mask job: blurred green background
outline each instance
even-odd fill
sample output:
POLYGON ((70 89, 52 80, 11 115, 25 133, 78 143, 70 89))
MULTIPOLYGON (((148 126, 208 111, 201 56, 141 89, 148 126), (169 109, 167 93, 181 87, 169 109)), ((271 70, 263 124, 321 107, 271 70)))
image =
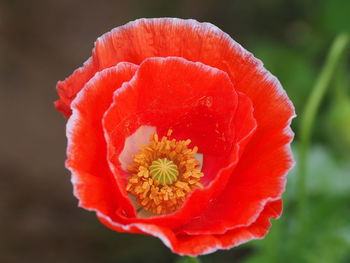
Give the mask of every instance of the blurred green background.
MULTIPOLYGON (((333 40, 341 32, 350 32, 350 0, 299 0, 289 1, 267 0, 198 0, 102 1, 81 0, 77 1, 59 0, 0 0, 0 104, 1 136, 0 159, 0 262, 116 262, 120 263, 149 262, 173 262, 178 259, 158 239, 146 236, 116 233, 102 226, 93 214, 76 207, 78 202, 73 196, 68 172, 64 167, 66 141, 65 136, 65 119, 54 110, 52 102, 56 99, 55 88, 56 80, 62 80, 85 61, 90 54, 95 39, 106 31, 140 17, 172 17, 191 18, 215 24, 263 61, 267 69, 277 76, 295 104, 298 117, 293 122, 293 130, 298 131, 304 107, 333 40)), ((284 213, 280 220, 274 221, 272 229, 264 240, 258 240, 227 251, 220 251, 200 258, 202 262, 223 262, 261 263, 288 262, 350 263, 350 82, 349 53, 343 59, 342 64, 328 89, 319 111, 313 128, 311 148, 309 154, 306 190, 308 203, 305 224, 301 231, 298 227, 297 168, 290 172, 287 190, 284 196, 284 213)), ((293 147, 297 156, 300 138, 297 132, 293 147)))

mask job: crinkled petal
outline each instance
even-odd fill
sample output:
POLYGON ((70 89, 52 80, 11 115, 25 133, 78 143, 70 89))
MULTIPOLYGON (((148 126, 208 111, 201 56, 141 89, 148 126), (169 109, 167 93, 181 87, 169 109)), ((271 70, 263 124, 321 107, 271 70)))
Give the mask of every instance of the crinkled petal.
MULTIPOLYGON (((238 149, 236 140, 247 139, 255 127, 255 122, 252 116, 252 109, 249 99, 242 94, 237 94, 225 72, 197 63, 190 62, 180 58, 153 58, 144 61, 132 80, 124 84, 122 88, 116 91, 112 105, 104 117, 104 126, 107 136, 106 140, 109 146, 108 151, 108 158, 117 176, 121 176, 122 172, 118 173, 121 169, 119 161, 119 156, 124 146, 125 139, 136 131, 141 126, 146 125, 155 126, 160 135, 166 134, 167 129, 172 128, 175 139, 191 139, 194 145, 198 146, 201 153, 211 156, 205 163, 213 163, 213 168, 208 164, 203 168, 203 172, 208 175, 207 170, 215 176, 204 190, 198 189, 189 197, 183 208, 170 215, 146 219, 138 218, 122 218, 123 222, 127 223, 143 222, 154 223, 171 228, 176 227, 188 221, 193 217, 201 214, 211 198, 223 189, 231 173, 234 161, 238 160, 238 149), (235 130, 234 124, 241 126, 235 130), (215 164, 220 161, 220 165, 215 164)), ((117 180, 126 180, 124 177, 117 180)))
POLYGON ((66 167, 71 171, 75 196, 80 200, 79 205, 87 209, 98 211, 105 214, 112 215, 118 208, 122 207, 127 210, 125 202, 113 177, 106 159, 107 154, 106 147, 102 125, 102 117, 112 102, 113 92, 121 86, 123 82, 130 80, 136 70, 137 66, 130 63, 121 63, 116 66, 100 72, 86 84, 72 103, 73 114, 67 124, 67 133, 68 143, 66 167))
POLYGON ((261 239, 266 235, 271 225, 270 220, 272 218, 276 219, 280 216, 282 209, 282 202, 279 198, 279 200, 268 202, 256 220, 249 225, 227 230, 227 231, 221 234, 205 234, 205 233, 197 235, 177 235, 176 242, 173 242, 173 249, 176 253, 196 256, 202 254, 208 254, 220 249, 229 249, 254 239, 261 239))
MULTIPOLYGON (((171 216, 141 221, 125 217, 125 224, 149 222, 145 226, 163 229, 170 235, 174 235, 174 226, 185 235, 204 232, 221 233, 228 227, 233 232, 251 225, 263 215, 266 206, 274 200, 278 200, 284 190, 285 176, 293 164, 290 145, 293 135, 289 127, 291 120, 295 115, 293 106, 276 78, 271 75, 264 67, 262 63, 233 40, 229 36, 213 25, 192 20, 162 18, 160 19, 141 19, 115 29, 101 37, 96 42, 92 57, 89 63, 93 62, 93 66, 85 67, 61 83, 59 90, 61 99, 55 104, 68 118, 70 110, 70 102, 89 79, 97 72, 123 61, 127 61, 139 64, 149 57, 163 57, 174 56, 181 57, 189 61, 200 62, 223 71, 227 73, 236 90, 249 97, 254 109, 254 117, 256 121, 255 131, 244 144, 246 148, 240 151, 236 147, 236 154, 239 158, 231 168, 227 183, 222 192, 209 201, 206 210, 200 205, 192 207, 193 211, 180 214, 186 210, 185 206, 171 216), (177 220, 183 216, 195 215, 202 212, 203 221, 198 226, 196 221, 188 222, 184 220, 187 224, 180 228, 177 220), (215 217, 216 211, 222 211, 219 215, 215 217), (150 223, 158 223, 157 227, 150 223), (210 223, 215 216, 214 223, 210 223)), ((213 178, 207 177, 207 182, 212 182, 213 178)), ((185 239, 179 239, 181 243, 186 244, 185 239)), ((124 216, 124 210, 119 210, 120 214, 124 216)), ((217 156, 216 163, 220 164, 220 160, 217 156)), ((190 198, 196 197, 197 190, 190 198)), ((167 235, 161 234, 162 241, 167 235)), ((210 161, 210 153, 205 158, 210 161)), ((269 214, 265 217, 273 217, 269 214)))
POLYGON ((135 223, 124 225, 115 222, 107 217, 99 215, 99 220, 111 229, 121 232, 141 233, 157 237, 162 240, 164 244, 170 248, 175 253, 182 255, 188 255, 195 256, 212 253, 219 249, 229 249, 251 240, 256 239, 260 239, 264 237, 268 231, 271 225, 270 220, 272 218, 276 219, 280 216, 282 209, 282 202, 279 198, 279 200, 268 202, 259 216, 251 225, 239 227, 231 230, 229 228, 225 233, 219 234, 210 234, 188 235, 184 233, 175 233, 168 228, 153 224, 135 223))
POLYGON ((74 99, 78 93, 90 79, 94 76, 97 71, 97 67, 94 63, 92 58, 89 58, 84 64, 83 66, 74 71, 72 75, 64 80, 57 83, 56 89, 59 96, 59 100, 55 101, 55 105, 56 109, 62 113, 66 118, 70 117, 72 113, 71 104, 74 99))
POLYGON ((266 70, 261 62, 218 28, 208 23, 199 23, 193 20, 167 19, 141 19, 114 30, 100 38, 96 45, 95 55, 101 65, 107 66, 114 62, 114 58, 127 60, 138 64, 146 58, 154 56, 179 56, 191 61, 199 61, 205 64, 222 70, 228 73, 235 88, 246 95, 251 99, 254 109, 254 117, 257 122, 257 128, 252 138, 244 152, 236 170, 232 174, 229 185, 225 190, 222 197, 210 203, 211 217, 216 218, 216 228, 208 229, 208 225, 198 226, 198 229, 190 229, 190 231, 214 230, 220 232, 226 227, 245 225, 249 224, 257 218, 268 200, 280 198, 285 186, 286 178, 286 173, 290 170, 294 163, 290 149, 290 145, 293 135, 289 127, 291 120, 295 115, 293 106, 277 79, 266 70), (230 213, 222 213, 217 216, 217 207, 221 207, 230 205, 230 213), (114 50, 116 55, 105 56, 107 50, 114 50))

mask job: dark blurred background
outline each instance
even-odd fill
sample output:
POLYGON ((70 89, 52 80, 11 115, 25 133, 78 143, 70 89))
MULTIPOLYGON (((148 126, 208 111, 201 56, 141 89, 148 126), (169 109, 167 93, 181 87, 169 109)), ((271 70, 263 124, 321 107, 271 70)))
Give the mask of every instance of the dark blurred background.
MULTIPOLYGON (((81 0, 77 1, 59 0, 0 0, 0 117, 1 122, 0 169, 0 262, 151 262, 172 262, 177 259, 157 238, 113 232, 101 225, 93 214, 77 207, 77 200, 73 197, 69 174, 64 167, 66 142, 65 133, 65 119, 53 108, 53 102, 56 98, 55 88, 56 82, 68 76, 90 56, 93 44, 97 37, 115 27, 141 17, 170 17, 191 18, 215 24, 263 61, 268 69, 279 78, 295 105, 299 116, 333 39, 339 32, 350 32, 350 0, 299 0, 289 1, 267 0, 199 0, 101 1, 81 0)), ((343 95, 339 96, 331 89, 327 94, 316 122, 309 165, 308 196, 311 201, 310 218, 313 223, 306 234, 302 245, 292 240, 295 199, 295 175, 291 174, 285 201, 285 213, 281 220, 275 222, 273 228, 265 240, 252 242, 229 251, 221 251, 201 258, 203 262, 268 262, 350 262, 350 167, 350 134, 349 71, 346 65, 336 84, 343 87, 343 95)), ((298 118, 293 123, 294 130, 298 128, 298 118)), ((299 147, 297 137, 293 148, 299 147)))

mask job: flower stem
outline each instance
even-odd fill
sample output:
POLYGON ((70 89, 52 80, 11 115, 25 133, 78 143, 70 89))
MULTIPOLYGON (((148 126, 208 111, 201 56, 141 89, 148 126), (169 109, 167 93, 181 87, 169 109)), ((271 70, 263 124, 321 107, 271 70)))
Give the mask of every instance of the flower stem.
POLYGON ((326 91, 346 50, 346 47, 349 42, 349 36, 346 34, 340 34, 334 41, 331 47, 323 67, 312 90, 301 118, 301 123, 299 133, 301 142, 299 156, 299 166, 298 187, 297 191, 299 224, 302 230, 304 225, 305 219, 306 218, 305 214, 307 210, 306 185, 307 163, 307 157, 309 149, 312 129, 318 109, 326 91))
MULTIPOLYGON (((335 103, 340 104, 345 102, 349 99, 346 88, 347 88, 347 84, 349 81, 349 79, 347 75, 347 62, 346 57, 342 57, 341 61, 335 76, 335 85, 333 94, 335 103)), ((348 55, 349 49, 346 49, 347 53, 344 55, 348 55)))
POLYGON ((189 256, 186 256, 182 257, 175 262, 177 263, 200 263, 200 260, 198 258, 189 256))

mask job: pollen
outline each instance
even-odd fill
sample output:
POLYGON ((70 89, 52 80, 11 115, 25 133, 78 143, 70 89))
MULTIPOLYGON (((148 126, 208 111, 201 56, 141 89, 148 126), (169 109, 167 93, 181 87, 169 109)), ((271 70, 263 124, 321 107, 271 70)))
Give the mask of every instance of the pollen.
POLYGON ((156 132, 150 138, 150 143, 146 145, 142 145, 140 151, 134 156, 132 165, 128 169, 131 174, 128 179, 126 190, 131 194, 136 196, 137 204, 147 211, 150 211, 157 215, 172 213, 182 206, 187 196, 197 188, 203 188, 200 180, 203 175, 199 168, 201 163, 194 158, 199 148, 195 146, 192 148, 189 147, 191 140, 180 140, 170 139, 173 130, 169 129, 166 136, 162 136, 161 140, 156 132))

